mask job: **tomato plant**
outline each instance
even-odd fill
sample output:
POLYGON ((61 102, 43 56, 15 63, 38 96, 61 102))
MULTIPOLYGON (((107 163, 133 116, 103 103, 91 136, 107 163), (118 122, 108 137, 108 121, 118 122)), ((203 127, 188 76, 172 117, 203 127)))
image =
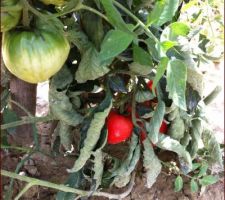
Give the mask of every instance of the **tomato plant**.
MULTIPOLYGON (((177 192, 181 190, 182 176, 191 177, 192 186, 204 186, 204 179, 209 179, 210 184, 215 182, 207 168, 206 173, 197 179, 193 174, 199 168, 194 168, 195 164, 203 165, 203 161, 211 166, 222 165, 222 156, 220 147, 209 127, 205 109, 216 92, 214 91, 207 96, 204 92, 204 74, 201 67, 206 61, 216 61, 208 47, 209 39, 198 23, 194 26, 187 20, 183 20, 184 11, 197 2, 178 0, 173 1, 115 0, 61 0, 19 1, 3 1, 1 29, 3 33, 2 46, 2 55, 5 67, 13 74, 24 81, 31 83, 37 83, 49 80, 49 112, 47 116, 41 117, 27 116, 13 122, 9 120, 9 115, 14 116, 10 106, 10 90, 5 91, 2 99, 7 99, 1 109, 3 113, 4 123, 2 127, 6 135, 13 131, 14 126, 30 123, 34 125, 41 121, 54 121, 56 126, 52 143, 52 155, 62 154, 74 160, 74 164, 68 171, 68 181, 64 184, 77 191, 60 186, 55 199, 72 199, 94 195, 104 195, 110 198, 122 198, 118 195, 100 193, 100 188, 112 186, 122 187, 133 183, 138 164, 142 164, 147 188, 152 187, 163 168, 169 165, 160 160, 157 153, 170 151, 175 153, 176 166, 172 172, 178 176, 175 182, 177 192), (114 157, 108 145, 119 143, 128 147, 121 147, 125 152, 123 159, 114 157), (74 130, 79 130, 79 137, 74 138, 74 130), (157 148, 151 148, 153 143, 157 148)), ((39 152, 39 141, 34 131, 35 144, 31 152, 39 152)), ((196 19, 203 13, 193 13, 192 18, 196 19)), ((31 185, 42 184, 38 179, 34 184, 31 179, 31 185)), ((57 188, 49 182, 48 187, 57 188)), ((8 172, 3 171, 4 175, 9 176, 8 172)))

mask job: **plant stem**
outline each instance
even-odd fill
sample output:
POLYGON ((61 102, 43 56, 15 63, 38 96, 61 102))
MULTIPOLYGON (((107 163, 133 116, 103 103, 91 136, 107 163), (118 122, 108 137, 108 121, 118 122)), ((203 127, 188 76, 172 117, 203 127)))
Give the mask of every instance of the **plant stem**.
POLYGON ((19 200, 20 198, 20 196, 21 198, 23 194, 30 189, 33 185, 33 183, 29 183, 22 189, 24 190, 21 190, 19 194, 15 197, 15 200, 19 200))
POLYGON ((32 151, 34 149, 25 147, 14 146, 11 146, 1 145, 1 148, 4 149, 12 149, 25 152, 28 153, 32 151))
POLYGON ((205 100, 203 100, 206 105, 209 105, 217 96, 221 91, 222 90, 221 86, 216 86, 212 92, 206 97, 203 99, 205 100))
POLYGON ((138 23, 144 30, 146 34, 147 35, 151 38, 157 43, 159 42, 158 40, 151 31, 147 28, 143 22, 132 13, 125 7, 118 2, 114 0, 112 0, 115 5, 126 13, 138 23))
POLYGON ((15 5, 13 6, 8 6, 0 7, 1 12, 15 11, 21 11, 22 9, 23 8, 19 5, 15 5))
MULTIPOLYGON (((74 193, 80 195, 82 198, 82 196, 86 196, 90 194, 90 191, 88 191, 72 188, 64 185, 52 183, 47 181, 40 180, 38 179, 25 176, 22 176, 15 173, 4 170, 1 170, 1 175, 9 177, 30 183, 19 193, 22 193, 22 191, 27 191, 31 186, 37 185, 41 186, 58 190, 66 192, 74 193)), ((124 192, 120 194, 112 194, 104 192, 95 192, 91 195, 96 196, 102 196, 106 197, 110 199, 120 199, 124 198, 130 194, 135 183, 135 173, 133 173, 127 190, 124 192)))
POLYGON ((25 4, 23 7, 23 11, 22 22, 25 27, 29 27, 30 20, 29 19, 29 15, 28 8, 25 4))
POLYGON ((54 118, 52 116, 48 115, 47 116, 41 117, 23 117, 22 120, 17 121, 1 125, 1 130, 3 130, 14 127, 22 125, 31 123, 44 122, 54 120, 54 118))

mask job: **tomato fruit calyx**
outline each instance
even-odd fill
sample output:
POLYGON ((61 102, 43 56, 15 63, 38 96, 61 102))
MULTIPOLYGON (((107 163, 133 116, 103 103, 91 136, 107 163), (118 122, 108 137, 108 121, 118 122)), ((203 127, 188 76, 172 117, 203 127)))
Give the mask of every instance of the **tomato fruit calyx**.
POLYGON ((131 135, 133 130, 133 124, 131 119, 120 114, 114 111, 111 111, 108 116, 107 121, 108 139, 108 144, 117 144, 123 142, 129 138, 130 138, 131 135))

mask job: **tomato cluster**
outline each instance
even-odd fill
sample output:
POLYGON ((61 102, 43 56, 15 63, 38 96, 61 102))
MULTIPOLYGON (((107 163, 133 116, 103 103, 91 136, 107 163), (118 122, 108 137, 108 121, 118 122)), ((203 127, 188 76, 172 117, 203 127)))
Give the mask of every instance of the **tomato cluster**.
MULTIPOLYGON (((107 119, 108 139, 108 144, 116 144, 124 141, 130 138, 130 135, 131 137, 134 126, 132 122, 131 115, 132 107, 129 105, 126 110, 128 112, 128 116, 126 116, 119 114, 114 110, 111 111, 107 119)), ((160 133, 164 134, 166 133, 168 128, 166 120, 163 120, 159 130, 160 133)), ((142 141, 146 139, 147 137, 147 133, 142 130, 140 133, 140 140, 142 141)), ((156 103, 155 99, 151 102, 152 101, 143 102, 146 107, 151 105, 152 103, 156 103)), ((153 81, 151 80, 147 83, 148 89, 152 90, 153 81)), ((138 121, 138 125, 142 128, 144 128, 144 124, 139 122, 138 121)), ((137 112, 136 114, 136 118, 140 118, 137 112)))

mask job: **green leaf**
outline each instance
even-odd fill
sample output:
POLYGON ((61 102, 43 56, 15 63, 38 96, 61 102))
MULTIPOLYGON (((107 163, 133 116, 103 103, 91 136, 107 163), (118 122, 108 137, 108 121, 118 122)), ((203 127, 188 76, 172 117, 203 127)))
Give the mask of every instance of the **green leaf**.
POLYGON ((194 192, 198 192, 199 188, 198 184, 195 180, 195 179, 192 178, 190 184, 190 186, 191 192, 196 193, 194 192))
POLYGON ((68 170, 70 172, 75 172, 79 170, 85 165, 86 161, 90 158, 92 151, 95 147, 99 139, 101 132, 102 129, 105 123, 105 120, 111 110, 112 104, 111 97, 109 102, 109 96, 106 96, 105 100, 103 101, 99 107, 103 107, 104 104, 104 108, 100 108, 95 112, 90 124, 90 125, 87 131, 86 138, 85 138, 83 146, 80 151, 80 154, 74 165, 72 169, 68 170))
POLYGON ((75 22, 74 17, 70 17, 72 18, 66 18, 64 22, 64 23, 67 27, 66 34, 68 40, 78 48, 82 55, 91 45, 92 45, 87 36, 82 30, 79 24, 75 22))
POLYGON ((150 66, 153 67, 153 64, 150 54, 140 47, 138 45, 134 44, 133 45, 133 61, 142 65, 150 66))
POLYGON ((176 60, 173 60, 169 61, 167 69, 167 89, 169 92, 169 98, 171 98, 173 100, 174 104, 178 106, 179 108, 185 110, 186 112, 186 105, 185 92, 186 88, 187 72, 187 68, 184 63, 180 60, 174 59, 176 60))
POLYGON ((55 88, 60 89, 61 89, 61 90, 66 88, 66 86, 67 86, 73 81, 73 77, 69 69, 65 64, 60 70, 60 71, 55 74, 51 79, 51 84, 54 85, 55 88))
MULTIPOLYGON (((19 118, 16 113, 17 112, 15 112, 12 110, 8 108, 5 108, 3 112, 3 120, 4 124, 10 123, 16 121, 20 120, 19 119, 19 118)), ((14 128, 8 128, 7 131, 12 134, 14 134, 16 129, 16 127, 12 127, 14 128)))
POLYGON ((196 175, 199 177, 203 177, 202 176, 206 175, 208 168, 208 164, 207 163, 203 163, 200 168, 199 171, 200 172, 196 175))
POLYGON ((96 183, 95 186, 95 190, 97 190, 97 189, 101 184, 102 177, 103 173, 104 164, 103 163, 103 155, 101 149, 98 149, 98 150, 94 152, 94 158, 95 156, 94 163, 94 167, 93 169, 94 173, 94 177, 93 177, 96 183))
POLYGON ((211 185, 217 182, 218 180, 218 178, 214 176, 210 175, 206 175, 208 176, 204 176, 203 178, 199 179, 199 184, 203 186, 206 186, 211 185))
POLYGON ((185 150, 185 149, 178 141, 173 139, 168 136, 160 134, 159 137, 159 142, 155 145, 165 150, 173 151, 174 152, 178 154, 181 167, 181 171, 182 170, 184 174, 186 174, 192 170, 192 160, 189 153, 185 150))
POLYGON ((135 96, 135 100, 139 103, 142 103, 146 101, 154 99, 155 97, 150 91, 140 90, 138 90, 135 96))
POLYGON ((123 78, 117 75, 113 76, 110 76, 109 79, 109 84, 111 89, 116 92, 120 92, 127 93, 127 90, 124 80, 122 79, 123 78))
POLYGON ((199 168, 201 167, 201 163, 193 163, 192 166, 192 171, 194 171, 199 168))
POLYGON ((148 136, 153 143, 157 143, 158 141, 159 130, 164 117, 165 111, 165 103, 163 101, 159 101, 157 106, 155 110, 152 118, 150 122, 151 123, 146 123, 146 129, 148 133, 148 136))
POLYGON ((108 59, 113 58, 123 52, 129 45, 132 41, 133 40, 133 36, 122 31, 118 30, 110 30, 106 35, 101 45, 100 58, 103 61, 108 59))
POLYGON ((60 142, 66 150, 71 150, 72 141, 72 137, 70 136, 72 136, 71 131, 72 131, 72 127, 65 123, 61 121, 60 121, 58 125, 59 126, 59 130, 60 142))
POLYGON ((129 66, 130 71, 131 71, 139 75, 146 75, 150 74, 152 70, 152 66, 148 65, 142 65, 138 63, 134 62, 132 62, 129 66))
POLYGON ((143 143, 144 147, 143 157, 144 155, 143 165, 146 170, 147 186, 149 188, 151 188, 154 183, 155 183, 157 178, 161 171, 162 166, 160 161, 156 155, 155 154, 152 146, 148 139, 145 139, 143 143))
POLYGON ((185 125, 183 120, 180 116, 179 114, 171 123, 168 131, 168 135, 170 135, 170 137, 174 139, 179 141, 180 139, 184 137, 185 129, 185 125))
POLYGON ((161 79, 165 72, 169 61, 170 60, 166 57, 162 57, 160 60, 159 66, 158 64, 156 71, 157 70, 156 74, 153 81, 152 91, 154 91, 156 86, 158 83, 160 79, 161 79))
POLYGON ((206 149, 208 150, 209 154, 208 160, 210 164, 219 164, 222 168, 223 164, 222 154, 220 150, 220 146, 216 139, 215 135, 213 133, 209 128, 205 128, 202 134, 202 137, 203 143, 206 149))
POLYGON ((122 31, 129 33, 131 33, 132 34, 129 29, 127 25, 123 20, 120 14, 113 4, 112 0, 100 0, 100 1, 103 6, 105 11, 106 11, 106 15, 108 18, 111 24, 115 27, 121 30, 122 31))
MULTIPOLYGON (((90 40, 95 46, 99 51, 100 47, 102 40, 104 36, 104 32, 103 27, 102 18, 95 14, 88 11, 85 11, 81 13, 81 20, 82 26, 85 31, 85 32, 90 40)), ((94 2, 90 1, 88 1, 86 2, 87 6, 94 7, 94 2)))
POLYGON ((174 187, 174 191, 177 192, 181 191, 181 190, 183 187, 183 180, 181 176, 177 176, 176 180, 175 178, 174 187))
POLYGON ((89 80, 94 80, 106 74, 109 70, 108 65, 112 62, 111 58, 110 60, 106 60, 103 62, 102 62, 96 49, 92 46, 83 54, 82 58, 75 75, 75 79, 79 82, 77 83, 83 83, 89 80))
MULTIPOLYGON (((65 185, 66 185, 73 188, 78 188, 80 189, 83 184, 84 179, 82 171, 80 169, 80 171, 70 174, 68 179, 65 183, 65 185)), ((61 192, 58 192, 56 196, 56 200, 74 200, 77 196, 77 195, 73 193, 65 192, 59 191, 61 192)))
POLYGON ((149 13, 148 18, 147 24, 150 25, 154 24, 155 25, 159 27, 167 22, 171 21, 177 10, 179 5, 179 0, 159 0, 161 1, 157 1, 152 11, 149 13))
POLYGON ((55 118, 62 121, 67 124, 72 126, 76 126, 82 122, 83 120, 83 116, 81 116, 74 108, 73 110, 73 106, 70 101, 68 96, 66 95, 66 91, 58 92, 54 86, 54 85, 51 84, 50 86, 49 95, 50 111, 55 118))

